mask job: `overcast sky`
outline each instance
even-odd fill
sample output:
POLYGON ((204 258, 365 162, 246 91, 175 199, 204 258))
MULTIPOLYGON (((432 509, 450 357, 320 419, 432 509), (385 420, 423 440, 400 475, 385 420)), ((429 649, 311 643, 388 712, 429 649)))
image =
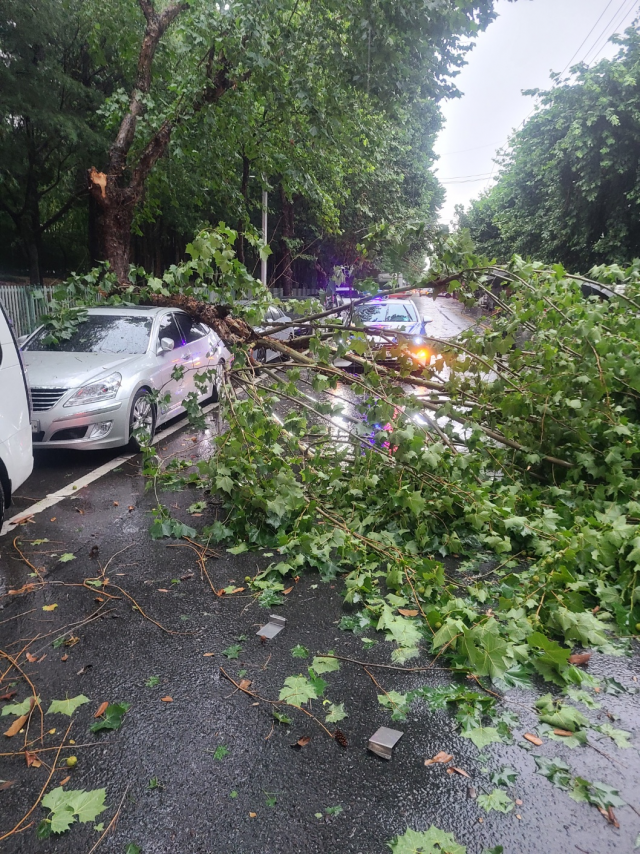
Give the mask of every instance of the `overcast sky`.
POLYGON ((441 221, 448 223, 453 216, 455 205, 468 203, 491 184, 490 174, 495 168, 493 161, 497 149, 505 144, 512 129, 520 125, 533 109, 534 100, 521 94, 522 89, 550 88, 550 71, 562 72, 567 65, 614 55, 616 48, 607 43, 607 37, 631 24, 640 8, 640 0, 518 0, 514 3, 497 0, 496 8, 499 16, 479 38, 468 58, 468 63, 456 80, 456 85, 463 93, 463 97, 443 104, 446 124, 437 141, 436 152, 440 157, 435 169, 447 192, 446 201, 440 213, 441 221))

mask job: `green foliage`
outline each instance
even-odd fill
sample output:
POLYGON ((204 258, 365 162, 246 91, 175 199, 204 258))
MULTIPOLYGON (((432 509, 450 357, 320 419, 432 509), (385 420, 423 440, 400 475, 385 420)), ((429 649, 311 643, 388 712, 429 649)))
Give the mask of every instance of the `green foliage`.
POLYGON ((97 816, 105 810, 106 788, 88 791, 82 790, 64 790, 61 786, 46 793, 41 802, 41 806, 51 812, 38 826, 37 833, 39 839, 45 839, 51 834, 59 834, 65 832, 76 821, 83 823, 94 822, 97 816))
POLYGON ((283 701, 289 704, 300 706, 312 699, 318 698, 314 684, 306 677, 301 675, 285 677, 284 685, 279 694, 279 700, 283 701))
POLYGON ((225 758, 230 752, 228 748, 224 745, 218 745, 214 752, 213 756, 215 760, 221 760, 225 758))
POLYGON ((479 795, 477 799, 478 805, 487 812, 494 811, 505 813, 512 811, 514 807, 514 802, 501 788, 495 788, 491 793, 479 795))
MULTIPOLYGON (((31 707, 32 697, 27 697, 25 700, 19 703, 8 704, 3 707, 1 714, 1 716, 11 715, 20 716, 27 714, 31 707)), ((36 705, 40 703, 41 698, 38 696, 35 701, 36 705)))
POLYGON ((538 97, 538 109, 513 136, 502 158, 497 184, 473 204, 467 214, 461 213, 458 224, 469 229, 481 252, 504 261, 515 253, 584 270, 596 264, 628 263, 640 255, 638 191, 639 157, 636 142, 640 121, 640 101, 638 83, 640 72, 640 35, 630 28, 619 41, 620 51, 617 58, 600 60, 595 66, 579 65, 570 80, 552 74, 554 87, 544 93, 537 90, 527 93, 538 97))
POLYGON ((492 785, 497 786, 508 787, 513 785, 518 777, 518 773, 510 767, 502 767, 499 771, 492 774, 490 778, 492 785))
POLYGON ((409 829, 402 835, 397 837, 388 844, 389 848, 396 854, 466 854, 466 847, 456 843, 453 834, 447 833, 432 825, 428 831, 419 832, 409 829))
POLYGON ((242 650, 242 644, 232 644, 221 652, 224 656, 231 660, 235 660, 239 658, 239 655, 242 650))
POLYGON ((53 700, 50 705, 46 713, 49 714, 60 713, 71 717, 78 707, 86 703, 91 702, 89 698, 82 694, 72 698, 68 698, 64 700, 53 700))
POLYGON ((154 688, 158 686, 160 682, 160 678, 157 676, 150 676, 145 682, 145 686, 150 688, 154 688))
POLYGON ((348 716, 344 709, 344 703, 335 704, 331 703, 329 706, 329 712, 325 719, 327 723, 336 723, 344 719, 348 716))
POLYGON ((319 675, 325 673, 334 672, 340 669, 340 663, 338 659, 330 657, 318 656, 314 656, 311 666, 315 673, 319 675))
POLYGON ((299 658, 307 658, 310 654, 308 649, 304 646, 298 643, 291 651, 292 657, 299 658))
POLYGON ((124 702, 111 704, 107 707, 102 717, 93 723, 90 727, 90 731, 95 733, 107 730, 118 730, 122 726, 123 720, 125 714, 131 706, 129 703, 124 702))

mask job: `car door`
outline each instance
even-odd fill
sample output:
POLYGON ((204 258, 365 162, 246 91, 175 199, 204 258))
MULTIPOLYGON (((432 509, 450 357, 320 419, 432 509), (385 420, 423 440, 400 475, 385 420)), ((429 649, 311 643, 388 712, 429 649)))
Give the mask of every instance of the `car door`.
POLYGON ((191 355, 183 331, 177 320, 175 312, 168 312, 160 317, 156 342, 156 369, 154 377, 154 386, 161 391, 161 398, 168 393, 171 398, 167 401, 161 399, 158 408, 158 423, 164 421, 181 411, 184 399, 189 391, 188 384, 190 376, 192 384, 191 355), (173 341, 173 350, 164 351, 160 350, 160 341, 163 337, 173 341), (184 368, 183 375, 177 378, 172 375, 176 367, 184 368))
POLYGON ((186 393, 195 392, 199 398, 203 397, 203 391, 196 385, 195 378, 196 374, 202 374, 209 366, 213 366, 216 361, 214 357, 214 347, 211 342, 210 329, 204 325, 194 321, 187 313, 179 312, 176 317, 181 329, 189 352, 190 364, 189 374, 185 376, 185 383, 186 393))

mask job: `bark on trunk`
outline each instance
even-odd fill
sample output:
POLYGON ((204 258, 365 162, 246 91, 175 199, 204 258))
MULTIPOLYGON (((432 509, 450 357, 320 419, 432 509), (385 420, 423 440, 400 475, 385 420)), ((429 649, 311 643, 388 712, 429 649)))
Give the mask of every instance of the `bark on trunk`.
POLYGON ((294 209, 293 202, 288 199, 283 186, 280 184, 280 191, 282 210, 282 223, 280 244, 282 256, 282 267, 283 297, 290 297, 292 292, 293 284, 292 255, 289 241, 294 238, 294 209))

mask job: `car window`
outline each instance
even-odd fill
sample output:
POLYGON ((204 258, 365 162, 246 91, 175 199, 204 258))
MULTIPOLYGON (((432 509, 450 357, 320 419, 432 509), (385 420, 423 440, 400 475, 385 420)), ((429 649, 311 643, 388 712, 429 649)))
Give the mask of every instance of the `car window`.
POLYGON ((356 307, 354 311, 364 323, 383 322, 387 311, 387 306, 383 304, 364 304, 356 307))
POLYGON ((174 344, 174 350, 185 344, 185 337, 183 331, 178 325, 174 314, 169 314, 162 317, 160 321, 159 328, 158 339, 164 338, 168 338, 172 340, 174 344))
POLYGON ((124 316, 120 315, 89 315, 86 320, 79 323, 70 338, 55 342, 51 340, 51 330, 43 326, 29 342, 25 349, 32 351, 53 351, 87 353, 140 354, 146 353, 152 326, 152 318, 141 315, 124 316))
POLYGON ((191 343, 201 339, 208 333, 208 328, 202 324, 195 322, 188 315, 180 313, 176 315, 176 318, 183 335, 183 339, 188 343, 191 343))
POLYGON ((387 322, 416 322, 417 318, 414 311, 412 311, 412 306, 404 304, 398 305, 390 305, 388 309, 387 318, 386 317, 387 322))
POLYGON ((278 321, 283 315, 278 308, 274 306, 270 306, 267 310, 265 317, 265 321, 266 320, 273 323, 278 321))

